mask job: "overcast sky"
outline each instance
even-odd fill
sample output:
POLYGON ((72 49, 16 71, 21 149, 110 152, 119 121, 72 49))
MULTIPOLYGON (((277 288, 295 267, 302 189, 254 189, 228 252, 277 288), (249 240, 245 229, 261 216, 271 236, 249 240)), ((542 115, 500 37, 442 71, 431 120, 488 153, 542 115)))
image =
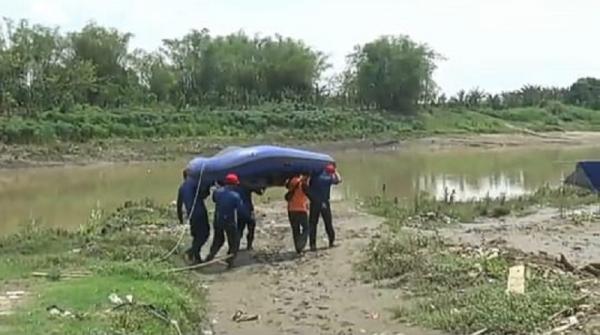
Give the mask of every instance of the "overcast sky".
POLYGON ((14 19, 27 18, 33 22, 59 26, 65 31, 78 29, 91 20, 135 34, 132 46, 153 49, 159 46, 163 38, 180 37, 192 28, 200 29, 205 27, 215 34, 225 34, 242 29, 250 34, 259 33, 263 35, 278 33, 300 39, 329 55, 335 70, 343 70, 345 58, 355 44, 369 41, 383 34, 406 34, 420 42, 425 42, 448 59, 440 63, 434 78, 444 91, 451 94, 462 88, 466 89, 477 87, 493 92, 518 88, 527 83, 566 86, 582 76, 600 76, 600 1, 594 0, 288 0, 21 0, 0 0, 0 15, 14 19))

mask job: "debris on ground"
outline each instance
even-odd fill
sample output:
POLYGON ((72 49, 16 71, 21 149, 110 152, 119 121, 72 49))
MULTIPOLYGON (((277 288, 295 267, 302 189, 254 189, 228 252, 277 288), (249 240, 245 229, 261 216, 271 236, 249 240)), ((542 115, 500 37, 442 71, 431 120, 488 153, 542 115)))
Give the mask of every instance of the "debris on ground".
POLYGON ((88 271, 73 271, 71 272, 55 272, 57 273, 49 272, 32 272, 31 276, 35 277, 53 279, 75 279, 84 278, 92 276, 92 273, 88 271))
POLYGON ((115 305, 120 305, 124 304, 124 302, 117 294, 113 293, 111 294, 110 294, 108 298, 111 303, 115 305))
POLYGON ((82 319, 83 315, 69 311, 60 307, 56 305, 51 305, 46 308, 46 309, 51 316, 67 318, 71 318, 82 319))
POLYGON ((247 314, 245 311, 241 310, 237 310, 232 317, 232 320, 236 322, 256 321, 260 318, 258 314, 247 314))
POLYGON ((575 316, 571 316, 564 320, 562 321, 560 326, 557 327, 544 334, 545 335, 560 334, 576 326, 580 323, 577 317, 575 316))
POLYGON ((380 317, 381 316, 377 313, 373 312, 369 312, 368 314, 367 312, 367 318, 373 320, 378 320, 380 317))

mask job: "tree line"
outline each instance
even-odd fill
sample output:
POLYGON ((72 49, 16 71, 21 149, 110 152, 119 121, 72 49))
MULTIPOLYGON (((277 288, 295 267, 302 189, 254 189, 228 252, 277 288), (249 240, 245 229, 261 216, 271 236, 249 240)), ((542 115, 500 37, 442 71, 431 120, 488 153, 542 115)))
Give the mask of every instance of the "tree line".
POLYGON ((323 53, 308 46, 300 40, 278 36, 249 36, 242 31, 224 36, 212 36, 208 30, 192 30, 181 38, 165 39, 156 51, 130 50, 132 34, 90 23, 78 31, 64 33, 58 28, 5 19, 0 26, 0 115, 34 115, 40 111, 55 110, 67 112, 81 105, 97 106, 103 108, 166 105, 178 108, 223 106, 242 109, 268 102, 298 102, 312 104, 342 104, 359 108, 387 110, 404 113, 415 112, 421 105, 488 107, 496 109, 537 105, 553 100, 600 110, 600 79, 582 78, 568 88, 548 88, 528 85, 517 91, 490 95, 477 89, 447 97, 442 94, 432 78, 437 62, 443 58, 428 46, 414 41, 408 36, 385 36, 355 48, 348 58, 346 70, 329 78, 324 78, 324 72, 331 66, 323 53))
POLYGON ((521 89, 494 94, 488 93, 478 88, 472 89, 468 91, 461 90, 453 96, 448 97, 444 94, 435 95, 431 103, 438 106, 460 106, 472 108, 486 107, 498 110, 521 107, 543 107, 556 102, 583 107, 595 110, 600 110, 600 79, 587 77, 578 79, 575 83, 568 87, 545 87, 537 85, 525 85, 521 89))

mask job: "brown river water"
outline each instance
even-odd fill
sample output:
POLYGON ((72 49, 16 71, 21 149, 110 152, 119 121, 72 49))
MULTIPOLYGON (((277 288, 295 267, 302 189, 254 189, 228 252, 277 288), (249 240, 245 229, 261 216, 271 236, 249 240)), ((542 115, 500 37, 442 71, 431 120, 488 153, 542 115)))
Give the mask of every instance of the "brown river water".
MULTIPOLYGON (((526 148, 504 149, 457 149, 434 151, 425 149, 402 151, 348 151, 331 153, 337 160, 344 182, 333 191, 336 199, 352 199, 381 194, 384 183, 388 195, 405 199, 422 190, 442 198, 446 188, 450 192, 455 189, 457 200, 488 196, 514 196, 527 193, 544 184, 557 185, 571 171, 578 160, 600 158, 600 148, 563 147, 538 149, 526 148)), ((183 159, 175 162, 154 162, 130 164, 109 164, 79 167, 75 166, 0 170, 0 235, 17 231, 19 227, 34 220, 42 224, 57 227, 73 228, 85 223, 93 210, 99 208, 110 210, 126 201, 149 197, 159 202, 170 202, 174 200, 181 176, 180 172, 187 160, 183 159)), ((277 191, 264 196, 281 197, 277 191)))

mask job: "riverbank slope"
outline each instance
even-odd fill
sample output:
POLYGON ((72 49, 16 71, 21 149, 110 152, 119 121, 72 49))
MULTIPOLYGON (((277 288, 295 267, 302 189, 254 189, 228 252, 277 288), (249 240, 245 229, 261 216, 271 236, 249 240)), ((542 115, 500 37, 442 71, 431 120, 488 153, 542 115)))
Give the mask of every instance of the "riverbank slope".
POLYGON ((600 114, 595 111, 573 106, 563 106, 559 111, 546 107, 510 108, 501 111, 484 108, 472 109, 465 107, 431 107, 409 116, 401 116, 386 112, 293 104, 273 104, 242 111, 197 109, 178 110, 168 107, 106 110, 84 106, 68 112, 50 111, 27 116, 0 116, 0 167, 8 168, 43 165, 85 164, 109 162, 168 160, 200 154, 211 154, 228 145, 246 145, 262 143, 283 144, 324 149, 383 148, 422 145, 437 147, 458 146, 506 146, 560 144, 584 145, 597 143, 598 136, 594 132, 600 130, 600 114))
POLYGON ((350 150, 392 150, 415 149, 440 150, 456 148, 482 148, 497 149, 513 147, 593 146, 600 142, 600 132, 591 132, 574 131, 570 132, 520 133, 485 134, 453 134, 408 138, 398 138, 382 140, 366 139, 314 142, 306 142, 291 140, 270 140, 266 138, 241 139, 223 138, 206 139, 200 138, 152 140, 111 140, 78 144, 68 143, 58 143, 50 145, 0 145, 0 168, 8 169, 34 167, 74 165, 90 165, 102 163, 112 163, 154 161, 165 161, 192 157, 199 154, 210 155, 230 145, 243 145, 266 144, 288 145, 302 148, 335 152, 350 150))

